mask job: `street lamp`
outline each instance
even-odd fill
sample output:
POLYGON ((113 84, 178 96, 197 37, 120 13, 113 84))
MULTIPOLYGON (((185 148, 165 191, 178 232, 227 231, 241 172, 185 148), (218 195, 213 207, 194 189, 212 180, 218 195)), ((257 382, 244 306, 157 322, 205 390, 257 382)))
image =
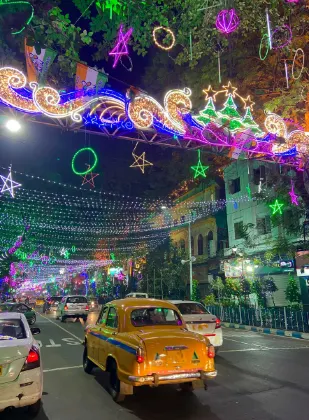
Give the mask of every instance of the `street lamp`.
POLYGON ((18 120, 13 119, 9 119, 5 124, 5 126, 9 131, 14 133, 19 131, 21 129, 21 125, 18 120))
POLYGON ((163 210, 167 209, 167 207, 163 205, 161 207, 162 211, 163 210))

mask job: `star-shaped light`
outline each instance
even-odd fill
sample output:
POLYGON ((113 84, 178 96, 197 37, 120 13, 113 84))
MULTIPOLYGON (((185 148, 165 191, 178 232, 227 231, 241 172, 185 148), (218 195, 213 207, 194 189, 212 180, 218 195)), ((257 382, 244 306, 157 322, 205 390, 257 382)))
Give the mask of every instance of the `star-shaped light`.
MULTIPOLYGON (((153 163, 150 162, 145 159, 145 152, 144 152, 139 156, 134 153, 134 151, 133 150, 132 154, 134 161, 132 165, 129 166, 132 167, 139 167, 144 175, 145 167, 146 166, 153 166, 153 163)), ((135 151, 135 148, 134 149, 135 151)))
POLYGON ((123 33, 123 25, 121 24, 119 29, 117 41, 115 46, 109 53, 109 55, 114 56, 114 61, 113 68, 117 67, 118 62, 123 55, 127 55, 129 54, 128 47, 127 45, 133 31, 133 28, 131 28, 125 33, 123 33))
POLYGON ((69 251, 67 249, 64 254, 64 257, 65 259, 69 259, 70 255, 69 251))
POLYGON ((90 172, 92 173, 87 173, 86 175, 82 176, 83 179, 82 186, 88 183, 89 183, 92 188, 96 187, 95 186, 94 183, 94 179, 100 174, 90 172))
POLYGON ((7 192, 8 190, 12 198, 14 198, 14 189, 22 186, 18 183, 12 180, 11 168, 8 175, 8 177, 5 177, 1 175, 0 176, 3 183, 1 191, 1 193, 7 192))
POLYGON ((64 256, 67 250, 63 247, 60 251, 60 255, 64 256))
POLYGON ((268 206, 272 209, 272 215, 275 215, 277 213, 282 214, 282 208, 284 205, 283 203, 279 203, 278 199, 276 199, 274 203, 274 204, 268 206))
POLYGON ((204 89, 203 92, 203 94, 204 92, 206 96, 205 99, 206 101, 211 98, 212 99, 215 101, 216 100, 216 96, 218 93, 217 91, 213 90, 211 84, 210 86, 209 84, 208 89, 204 89))
POLYGON ((246 99, 245 97, 243 100, 244 105, 244 109, 250 108, 251 111, 253 109, 253 105, 255 105, 255 104, 251 99, 251 98, 249 94, 246 99))
POLYGON ((199 176, 206 178, 206 172, 209 168, 209 166, 206 166, 202 165, 200 158, 200 151, 198 148, 198 161, 197 165, 191 167, 192 170, 195 171, 194 178, 195 179, 199 176))
POLYGON ((298 206, 299 205, 298 200, 298 196, 296 194, 294 190, 294 185, 292 181, 291 182, 291 191, 289 193, 291 199, 291 203, 294 205, 298 206))
POLYGON ((224 91, 227 97, 230 93, 234 99, 236 94, 237 88, 233 87, 230 81, 229 81, 227 85, 222 87, 224 88, 224 91))

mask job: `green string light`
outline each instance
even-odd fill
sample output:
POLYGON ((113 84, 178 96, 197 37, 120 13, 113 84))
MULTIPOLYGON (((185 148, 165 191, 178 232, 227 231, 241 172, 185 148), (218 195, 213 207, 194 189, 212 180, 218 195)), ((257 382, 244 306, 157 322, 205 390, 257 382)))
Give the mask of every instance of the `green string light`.
POLYGON ((274 204, 269 205, 269 206, 272 210, 272 215, 273 215, 277 214, 275 213, 282 214, 282 208, 284 205, 284 204, 279 202, 277 198, 274 203, 274 204))
POLYGON ((268 54, 270 46, 269 45, 268 34, 264 34, 261 39, 260 45, 259 48, 259 56, 262 61, 264 61, 266 58, 268 54), (267 39, 266 47, 266 51, 263 57, 262 56, 262 50, 265 38, 267 39))
POLYGON ((3 6, 11 6, 11 5, 15 6, 22 5, 26 5, 30 7, 31 9, 30 17, 27 20, 24 26, 19 30, 10 33, 13 35, 15 35, 19 34, 25 30, 26 26, 28 26, 32 20, 34 15, 34 9, 31 3, 27 1, 16 1, 4 0, 0 0, 0 7, 3 6))
POLYGON ((88 147, 78 150, 74 155, 72 161, 72 171, 77 175, 85 175, 93 171, 95 167, 96 167, 98 162, 98 158, 96 153, 92 148, 88 147), (82 172, 78 172, 75 168, 75 161, 78 155, 84 151, 88 151, 93 154, 94 160, 94 162, 92 166, 89 166, 87 170, 82 172))
POLYGON ((191 166, 191 169, 195 172, 194 175, 194 179, 195 179, 199 176, 206 178, 206 172, 209 168, 209 166, 206 166, 202 165, 200 158, 200 151, 198 148, 198 161, 197 165, 191 166))

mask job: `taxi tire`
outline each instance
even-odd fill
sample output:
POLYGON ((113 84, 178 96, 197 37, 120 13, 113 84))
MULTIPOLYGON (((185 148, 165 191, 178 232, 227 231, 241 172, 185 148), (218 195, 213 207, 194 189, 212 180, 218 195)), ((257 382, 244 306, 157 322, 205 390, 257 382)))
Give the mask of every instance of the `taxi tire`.
POLYGON ((29 418, 34 418, 39 414, 41 407, 41 399, 36 402, 36 403, 29 406, 28 407, 28 415, 31 417, 29 418))
POLYGON ((36 316, 35 315, 30 319, 29 320, 28 324, 29 322, 29 325, 33 325, 36 321, 36 316))
POLYGON ((83 366, 84 370, 87 374, 91 374, 92 371, 95 366, 93 362, 88 359, 87 354, 87 348, 85 344, 85 346, 83 356, 83 366))
POLYGON ((124 401, 125 397, 125 394, 121 394, 120 391, 120 380, 118 379, 117 370, 117 366, 116 362, 112 362, 109 369, 109 386, 108 384, 109 391, 114 401, 118 403, 124 401))
POLYGON ((185 382, 180 384, 180 388, 182 392, 193 392, 194 388, 192 382, 185 382))

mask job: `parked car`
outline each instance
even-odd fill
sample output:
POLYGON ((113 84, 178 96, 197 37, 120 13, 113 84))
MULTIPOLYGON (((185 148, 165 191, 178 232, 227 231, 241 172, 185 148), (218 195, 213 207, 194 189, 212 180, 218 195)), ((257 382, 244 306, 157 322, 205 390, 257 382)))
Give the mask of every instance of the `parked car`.
POLYGON ((41 361, 40 349, 33 336, 40 333, 40 328, 30 328, 25 316, 23 314, 11 312, 0 312, 0 386, 1 390, 0 395, 0 412, 9 407, 19 408, 28 406, 29 415, 36 416, 40 410, 43 387, 43 373, 41 361))
POLYGON ((98 309, 99 307, 98 299, 96 298, 88 298, 88 300, 89 310, 93 310, 94 311, 98 309))
POLYGON ((57 309, 63 298, 62 296, 51 296, 48 300, 49 303, 49 307, 50 311, 55 312, 57 311, 57 309))
POLYGON ((135 293, 130 293, 125 296, 125 298, 141 298, 145 299, 149 298, 149 295, 147 293, 143 293, 133 292, 135 293))
POLYGON ((22 303, 3 303, 5 304, 0 304, 0 312, 12 312, 23 313, 28 321, 29 325, 33 325, 36 321, 36 314, 34 310, 27 305, 26 305, 22 303))
POLYGON ((96 366, 109 372, 109 390, 114 400, 118 402, 123 400, 126 395, 133 394, 133 387, 146 385, 155 386, 166 384, 179 384, 183 390, 189 391, 193 390, 193 382, 199 380, 205 381, 217 375, 214 363, 215 350, 207 338, 189 331, 184 326, 184 322, 177 308, 169 302, 152 299, 134 299, 114 300, 103 306, 96 324, 86 327, 85 345, 83 357, 83 366, 86 373, 91 373, 92 369, 96 366))
POLYGON ((35 301, 35 307, 42 307, 44 305, 45 299, 44 297, 37 297, 35 301))
POLYGON ((65 296, 60 303, 57 308, 56 313, 58 318, 63 322, 68 318, 81 318, 86 322, 89 311, 89 307, 86 296, 75 295, 73 296, 65 296))
POLYGON ((223 345, 223 340, 221 324, 220 320, 216 316, 211 314, 201 303, 192 301, 171 300, 170 302, 177 306, 183 317, 189 330, 197 333, 207 337, 216 350, 217 354, 219 350, 219 347, 223 345))

